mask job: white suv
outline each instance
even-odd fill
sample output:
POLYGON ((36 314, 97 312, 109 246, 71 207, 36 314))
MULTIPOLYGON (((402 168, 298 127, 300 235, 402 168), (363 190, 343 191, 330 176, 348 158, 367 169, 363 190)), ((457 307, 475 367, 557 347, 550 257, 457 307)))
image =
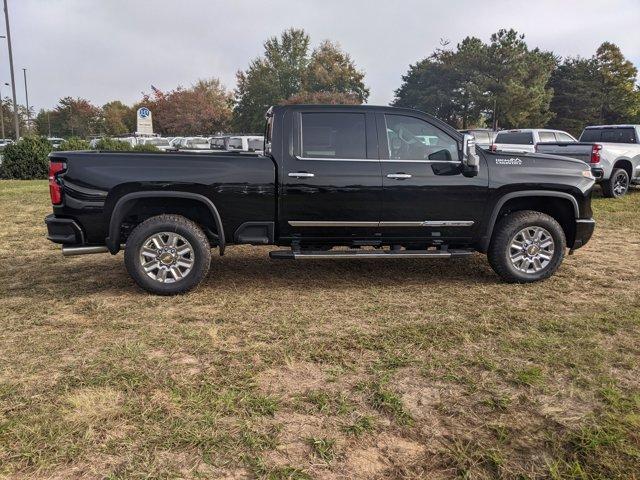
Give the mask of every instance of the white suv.
POLYGON ((577 140, 567 132, 557 130, 545 129, 515 129, 511 130, 506 130, 498 132, 494 141, 490 149, 494 151, 515 152, 519 153, 524 152, 535 152, 537 143, 577 142, 577 140))

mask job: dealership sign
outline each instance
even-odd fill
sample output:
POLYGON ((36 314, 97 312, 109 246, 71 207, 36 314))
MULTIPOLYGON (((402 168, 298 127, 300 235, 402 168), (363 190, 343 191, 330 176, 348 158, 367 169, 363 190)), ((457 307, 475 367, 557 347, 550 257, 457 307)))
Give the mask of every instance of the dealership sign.
POLYGON ((142 107, 137 110, 137 125, 136 134, 141 135, 153 135, 152 116, 151 111, 146 107, 142 107))

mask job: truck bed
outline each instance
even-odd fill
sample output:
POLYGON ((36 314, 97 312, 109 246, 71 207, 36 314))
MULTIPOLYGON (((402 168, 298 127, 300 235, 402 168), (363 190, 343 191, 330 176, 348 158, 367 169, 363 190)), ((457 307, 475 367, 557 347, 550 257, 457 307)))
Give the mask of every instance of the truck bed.
POLYGON ((50 155, 51 160, 66 163, 66 169, 60 179, 64 193, 64 204, 54 206, 55 216, 77 218, 85 231, 85 240, 88 244, 103 243, 107 234, 108 219, 118 199, 129 193, 150 190, 182 191, 205 196, 221 209, 220 213, 227 238, 232 239, 235 231, 244 222, 272 221, 275 216, 275 166, 271 158, 262 155, 230 152, 195 153, 165 152, 160 153, 128 152, 77 151, 73 152, 55 152, 50 155))

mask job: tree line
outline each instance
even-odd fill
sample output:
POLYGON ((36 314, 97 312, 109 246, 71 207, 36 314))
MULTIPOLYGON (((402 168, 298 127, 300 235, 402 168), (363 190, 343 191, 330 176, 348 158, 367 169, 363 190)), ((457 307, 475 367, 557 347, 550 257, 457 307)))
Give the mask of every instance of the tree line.
MULTIPOLYGON (((571 57, 563 59, 551 52, 529 47, 521 34, 511 29, 495 32, 486 43, 477 37, 467 37, 454 47, 445 42, 430 55, 410 66, 394 96, 393 105, 414 108, 430 113, 459 128, 484 127, 512 128, 521 127, 555 127, 577 134, 587 124, 640 122, 640 91, 637 84, 637 69, 614 44, 605 41, 590 58, 571 57)), ((250 62, 246 70, 238 72, 235 91, 228 91, 217 78, 200 80, 190 87, 164 91, 154 87, 132 106, 116 100, 99 107, 82 98, 64 97, 53 110, 40 110, 35 119, 35 127, 40 134, 58 136, 123 135, 135 131, 135 111, 142 105, 153 111, 154 130, 162 135, 177 134, 191 135, 224 131, 261 132, 265 112, 270 105, 299 103, 360 104, 368 100, 369 90, 365 83, 365 74, 338 44, 326 40, 312 50, 309 36, 304 30, 292 28, 264 42, 264 54, 250 62)), ((2 101, 2 114, 11 106, 2 101)), ((7 112, 8 125, 13 122, 7 112)))

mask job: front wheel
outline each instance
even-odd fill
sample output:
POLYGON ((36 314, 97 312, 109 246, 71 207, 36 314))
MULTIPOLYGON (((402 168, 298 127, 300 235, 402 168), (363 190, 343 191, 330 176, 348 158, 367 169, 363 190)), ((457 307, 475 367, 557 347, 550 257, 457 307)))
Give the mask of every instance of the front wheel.
POLYGON ((518 211, 501 219, 495 227, 493 236, 487 253, 489 262, 495 272, 504 280, 511 283, 529 283, 545 279, 553 275, 563 261, 566 247, 566 239, 563 229, 555 219, 543 213, 535 211, 518 211))
POLYGON ((130 275, 140 287, 152 293, 162 295, 172 295, 184 293, 198 286, 208 273, 211 257, 210 245, 207 238, 198 225, 184 217, 177 215, 160 215, 148 219, 137 226, 127 239, 125 250, 125 266, 130 275))

